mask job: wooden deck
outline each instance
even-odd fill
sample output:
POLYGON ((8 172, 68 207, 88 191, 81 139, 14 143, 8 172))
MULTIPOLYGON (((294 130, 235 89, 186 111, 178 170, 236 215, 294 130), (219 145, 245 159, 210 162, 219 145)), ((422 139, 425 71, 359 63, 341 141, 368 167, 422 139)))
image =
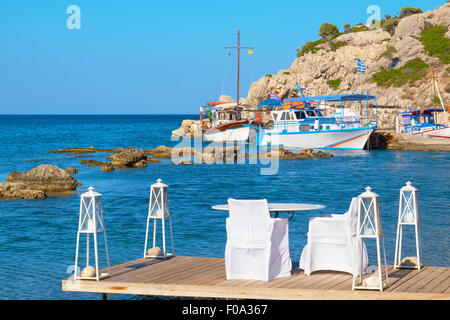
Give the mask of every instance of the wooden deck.
POLYGON ((319 271, 307 276, 301 271, 297 271, 291 276, 267 282, 255 280, 226 280, 225 273, 224 259, 177 256, 166 260, 157 260, 141 259, 114 266, 102 271, 108 272, 109 277, 99 281, 86 280, 76 281, 68 279, 62 281, 62 291, 72 291, 97 293, 202 298, 249 299, 306 299, 310 300, 323 299, 370 299, 404 299, 409 300, 450 299, 450 268, 426 266, 420 270, 408 269, 395 269, 391 266, 388 267, 389 281, 389 287, 382 292, 365 290, 352 291, 352 275, 344 273, 327 271, 319 271))

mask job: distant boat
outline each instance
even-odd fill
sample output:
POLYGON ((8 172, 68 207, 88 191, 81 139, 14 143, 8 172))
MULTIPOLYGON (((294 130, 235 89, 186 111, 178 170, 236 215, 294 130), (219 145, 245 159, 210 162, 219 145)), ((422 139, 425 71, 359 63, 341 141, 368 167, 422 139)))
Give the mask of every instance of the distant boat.
POLYGON ((402 112, 397 114, 396 123, 396 129, 397 133, 405 133, 410 134, 414 136, 427 136, 433 138, 450 138, 450 127, 443 124, 438 124, 435 119, 438 112, 446 112, 446 109, 423 109, 421 110, 411 110, 406 112, 402 112))

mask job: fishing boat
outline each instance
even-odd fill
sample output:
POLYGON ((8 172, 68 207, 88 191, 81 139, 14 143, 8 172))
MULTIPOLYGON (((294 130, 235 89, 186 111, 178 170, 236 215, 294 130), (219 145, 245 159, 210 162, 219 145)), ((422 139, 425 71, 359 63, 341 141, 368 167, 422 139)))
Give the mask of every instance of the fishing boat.
POLYGON ((254 127, 257 131, 257 144, 262 145, 281 146, 289 148, 339 149, 344 150, 363 150, 370 135, 377 128, 376 116, 377 118, 376 97, 368 94, 351 94, 324 96, 313 96, 305 97, 300 89, 302 97, 287 98, 283 100, 283 108, 279 110, 273 110, 271 114, 273 118, 273 126, 267 129, 254 127), (345 102, 358 102, 360 107, 360 113, 356 114, 343 106, 345 102), (371 100, 375 100, 375 117, 369 117, 369 104, 371 100), (330 103, 339 103, 339 108, 333 108, 330 103), (366 117, 363 116, 363 109, 366 109, 366 117), (366 108, 361 104, 366 101, 366 108))
POLYGON ((206 106, 202 106, 200 109, 200 121, 202 124, 202 136, 204 141, 220 142, 248 141, 249 137, 250 128, 246 125, 250 122, 247 120, 241 120, 240 115, 242 108, 239 102, 239 83, 240 61, 240 50, 243 49, 253 50, 253 47, 244 47, 240 46, 240 30, 238 30, 236 47, 225 47, 225 49, 237 49, 237 95, 236 102, 232 103, 218 102, 207 102, 206 106), (210 127, 208 128, 203 127, 203 113, 205 112, 210 121, 210 127))
MULTIPOLYGON (((200 108, 201 121, 203 124, 203 113, 205 113, 209 120, 211 127, 209 128, 202 128, 202 133, 204 141, 217 142, 242 141, 248 141, 250 129, 249 127, 244 125, 249 123, 249 121, 236 119, 237 112, 236 111, 236 103, 226 103, 206 102, 208 103, 200 108)), ((242 111, 242 107, 239 107, 239 112, 242 111)))
POLYGON ((433 138, 450 138, 450 127, 443 124, 439 124, 436 122, 437 112, 446 112, 446 109, 420 109, 418 110, 410 110, 405 112, 401 112, 397 114, 396 119, 396 129, 397 133, 409 134, 413 136, 427 136, 433 138))

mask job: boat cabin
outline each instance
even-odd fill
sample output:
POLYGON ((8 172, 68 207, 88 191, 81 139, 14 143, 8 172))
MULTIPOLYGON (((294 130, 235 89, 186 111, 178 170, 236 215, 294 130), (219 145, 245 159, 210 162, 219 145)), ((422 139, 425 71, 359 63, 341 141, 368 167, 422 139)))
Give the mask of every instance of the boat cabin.
MULTIPOLYGON (((232 102, 233 103, 217 103, 211 106, 211 103, 207 103, 207 105, 201 107, 200 109, 201 119, 209 119, 210 127, 214 127, 220 125, 230 122, 240 120, 236 118, 236 103, 232 102)), ((239 106, 239 115, 243 111, 243 107, 239 106)))
POLYGON ((397 133, 418 133, 439 128, 445 126, 442 124, 437 124, 435 119, 437 114, 435 113, 446 111, 442 109, 423 109, 421 110, 411 110, 406 112, 402 112, 397 114, 396 123, 396 129, 397 133))
POLYGON ((351 111, 346 109, 342 111, 330 107, 323 104, 318 107, 320 108, 308 107, 301 109, 296 109, 276 110, 271 112, 274 122, 274 128, 278 127, 289 132, 298 131, 318 131, 335 130, 347 128, 359 127, 361 124, 358 116, 351 111))

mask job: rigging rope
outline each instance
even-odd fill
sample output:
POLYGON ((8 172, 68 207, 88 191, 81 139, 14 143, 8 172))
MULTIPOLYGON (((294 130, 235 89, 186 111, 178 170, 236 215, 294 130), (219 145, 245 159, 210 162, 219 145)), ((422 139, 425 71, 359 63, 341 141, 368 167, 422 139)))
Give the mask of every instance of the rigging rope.
POLYGON ((226 56, 225 63, 225 67, 223 69, 223 76, 222 87, 220 92, 220 96, 224 94, 224 89, 226 77, 226 72, 228 68, 230 58, 231 54, 231 52, 228 48, 227 58, 226 56))

